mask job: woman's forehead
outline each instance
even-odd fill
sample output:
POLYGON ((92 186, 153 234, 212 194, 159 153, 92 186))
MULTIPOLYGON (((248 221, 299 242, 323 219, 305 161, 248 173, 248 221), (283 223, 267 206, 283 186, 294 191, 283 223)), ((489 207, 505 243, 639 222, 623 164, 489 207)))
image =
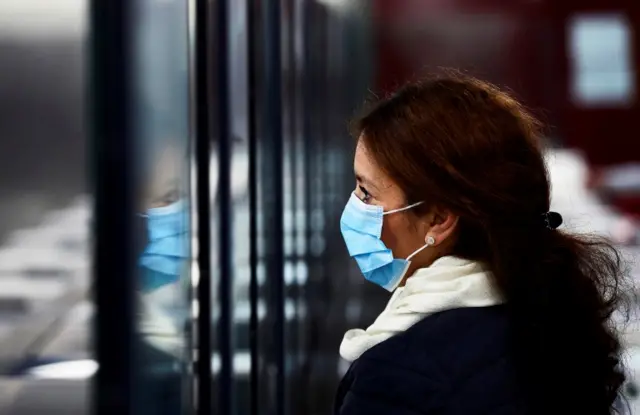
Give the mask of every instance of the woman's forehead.
POLYGON ((370 181, 374 181, 374 180, 378 174, 378 169, 368 152, 365 146, 360 139, 356 148, 354 160, 354 171, 357 176, 365 180, 370 181))
POLYGON ((382 189, 392 186, 393 182, 385 173, 385 172, 376 165, 375 161, 368 151, 362 140, 359 140, 356 150, 354 160, 354 172, 357 179, 364 184, 382 189))

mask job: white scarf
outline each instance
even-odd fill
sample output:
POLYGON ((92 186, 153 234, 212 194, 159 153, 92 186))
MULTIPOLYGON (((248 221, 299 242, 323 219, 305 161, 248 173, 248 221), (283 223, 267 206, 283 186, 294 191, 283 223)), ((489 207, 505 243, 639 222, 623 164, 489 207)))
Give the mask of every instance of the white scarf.
POLYGON ((185 336, 184 332, 180 330, 177 319, 165 310, 158 302, 158 297, 154 297, 154 293, 150 294, 138 294, 139 303, 138 330, 143 339, 154 347, 164 352, 176 357, 183 357, 185 350, 185 336))
POLYGON ((445 256, 435 261, 431 266, 417 270, 407 281, 404 287, 399 287, 392 295, 389 303, 373 324, 365 330, 353 329, 346 332, 340 347, 340 356, 350 362, 355 361, 367 350, 397 334, 403 332, 427 316, 445 310, 468 307, 485 307, 499 304, 503 302, 491 279, 491 273, 480 263, 451 256, 445 256))

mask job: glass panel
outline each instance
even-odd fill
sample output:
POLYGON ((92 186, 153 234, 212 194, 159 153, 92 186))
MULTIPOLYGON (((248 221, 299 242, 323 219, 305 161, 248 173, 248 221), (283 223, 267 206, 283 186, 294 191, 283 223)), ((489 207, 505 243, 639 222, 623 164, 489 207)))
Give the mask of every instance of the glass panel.
POLYGON ((189 405, 188 392, 189 378, 186 374, 190 365, 189 316, 191 299, 190 254, 191 229, 190 222, 189 159, 190 151, 189 128, 189 54, 187 2, 176 0, 138 0, 136 8, 133 44, 134 131, 139 147, 140 158, 138 162, 142 191, 138 198, 140 227, 144 242, 140 250, 136 299, 138 307, 138 329, 136 342, 139 361, 141 365, 140 395, 135 397, 148 414, 181 414, 189 405))
POLYGON ((255 135, 256 186, 255 210, 253 214, 257 215, 256 277, 259 285, 258 314, 257 363, 259 412, 285 414, 285 357, 284 336, 285 326, 284 306, 284 243, 283 234, 284 226, 283 173, 283 140, 281 50, 281 11, 278 2, 263 0, 255 3, 253 40, 255 56, 255 100, 250 103, 255 105, 256 128, 255 135))
POLYGON ((250 414, 252 402, 251 384, 250 380, 251 368, 250 346, 251 332, 250 324, 251 316, 250 289, 251 277, 250 254, 250 225, 251 221, 249 209, 248 188, 249 171, 248 160, 248 119, 249 115, 248 96, 248 65, 247 0, 233 0, 228 8, 229 34, 229 68, 230 88, 229 92, 230 108, 230 124, 232 145, 231 174, 231 190, 233 213, 233 264, 234 268, 233 289, 233 331, 234 337, 233 350, 235 414, 250 414))

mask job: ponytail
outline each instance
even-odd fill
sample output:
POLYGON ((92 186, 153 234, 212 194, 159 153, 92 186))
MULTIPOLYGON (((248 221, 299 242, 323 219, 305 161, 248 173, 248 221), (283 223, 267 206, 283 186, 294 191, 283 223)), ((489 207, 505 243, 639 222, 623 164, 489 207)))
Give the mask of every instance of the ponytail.
POLYGON ((620 345, 611 317, 621 304, 621 290, 623 263, 621 256, 613 246, 603 238, 571 234, 563 231, 543 228, 524 230, 517 227, 495 227, 489 232, 490 264, 497 284, 505 296, 511 323, 517 371, 526 392, 528 401, 534 404, 540 414, 576 414, 609 415, 625 378, 620 363, 620 345))

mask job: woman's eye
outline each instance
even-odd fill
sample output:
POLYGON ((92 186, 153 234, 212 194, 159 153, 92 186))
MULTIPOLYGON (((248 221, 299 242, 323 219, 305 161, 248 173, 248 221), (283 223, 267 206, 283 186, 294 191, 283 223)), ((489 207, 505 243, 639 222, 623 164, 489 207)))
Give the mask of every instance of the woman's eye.
POLYGON ((359 186, 360 191, 361 191, 363 196, 361 200, 364 202, 368 202, 371 198, 371 197, 370 193, 362 186, 359 186))

